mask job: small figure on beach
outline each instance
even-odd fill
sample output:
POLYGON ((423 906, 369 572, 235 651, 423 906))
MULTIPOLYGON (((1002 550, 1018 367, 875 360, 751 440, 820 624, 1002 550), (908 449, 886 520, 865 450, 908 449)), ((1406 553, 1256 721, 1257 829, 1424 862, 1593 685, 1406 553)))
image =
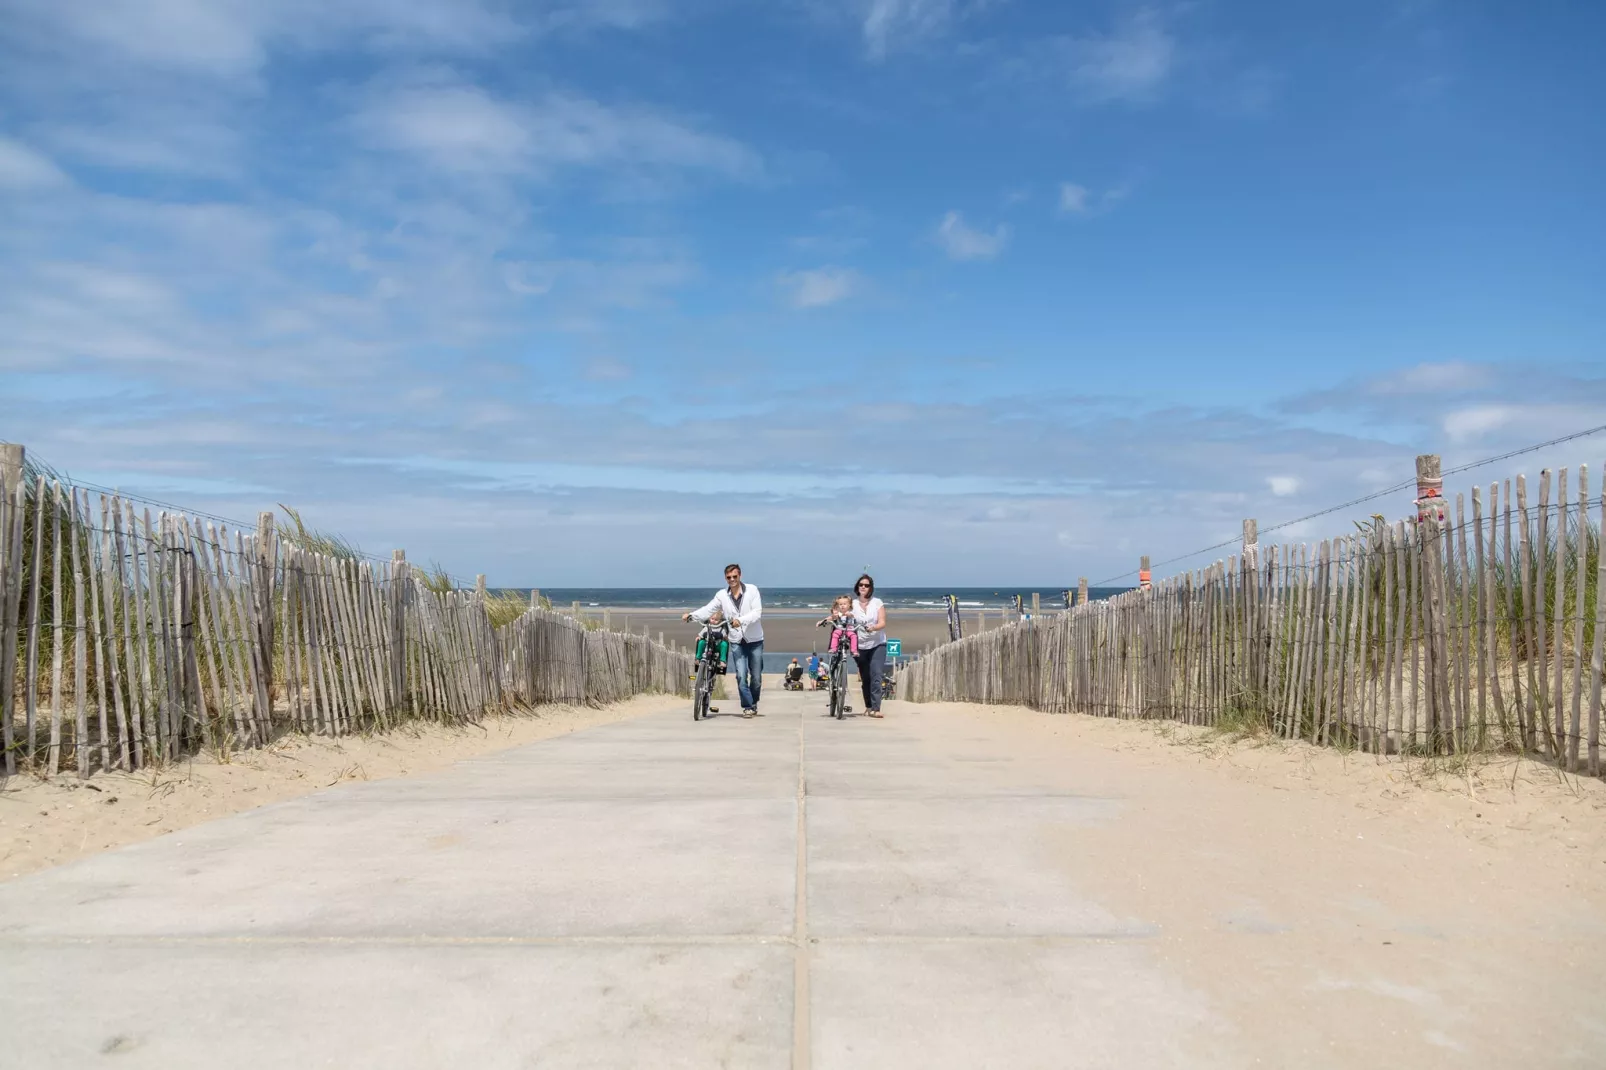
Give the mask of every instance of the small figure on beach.
POLYGON ((822 673, 821 660, 817 652, 811 652, 807 665, 807 675, 811 683, 811 689, 818 690, 821 685, 822 673))
POLYGON ((733 563, 726 566, 724 573, 726 588, 717 591, 706 605, 697 610, 683 615, 685 621, 708 621, 716 611, 722 613, 730 625, 731 667, 735 673, 744 718, 758 717, 762 678, 762 659, 764 643, 762 624, 762 602, 760 592, 756 586, 744 584, 740 564, 733 563))

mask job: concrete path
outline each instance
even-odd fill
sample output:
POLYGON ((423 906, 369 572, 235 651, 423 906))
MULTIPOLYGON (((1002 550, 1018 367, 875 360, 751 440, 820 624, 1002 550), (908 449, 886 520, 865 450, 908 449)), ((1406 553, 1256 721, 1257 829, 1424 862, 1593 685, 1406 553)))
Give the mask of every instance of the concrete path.
MULTIPOLYGON (((680 712, 613 724, 463 763, 439 774, 334 788, 0 885, 0 1064, 19 1067, 681 1067, 1191 1067, 1252 1065, 1268 1052, 1244 1027, 1257 1008, 1234 1008, 1163 953, 1154 920, 1124 915, 1094 894, 1065 838, 1120 821, 1133 805, 1107 786, 1089 793, 1073 765, 1043 757, 961 716, 901 712, 883 721, 823 718, 819 696, 767 689, 763 719, 721 716, 699 725, 680 712)), ((1315 1052, 1300 1065, 1351 1065, 1315 1052)))

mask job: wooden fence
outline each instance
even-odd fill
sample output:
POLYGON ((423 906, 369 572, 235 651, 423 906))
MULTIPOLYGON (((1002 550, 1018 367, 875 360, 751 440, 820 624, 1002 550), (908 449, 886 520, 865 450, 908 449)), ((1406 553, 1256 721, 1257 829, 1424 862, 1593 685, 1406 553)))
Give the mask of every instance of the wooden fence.
POLYGON ((417 718, 462 721, 520 704, 612 702, 642 691, 685 693, 692 659, 640 636, 594 631, 571 619, 533 607, 503 628, 493 628, 483 593, 437 589, 398 552, 388 565, 317 551, 262 513, 257 530, 245 533, 179 513, 153 513, 117 496, 97 494, 41 476, 19 476, 20 458, 0 473, 0 728, 5 773, 138 768, 196 750, 261 745, 287 730, 340 735, 417 718))
POLYGON ((910 699, 1022 704, 1049 711, 1262 727, 1285 737, 1357 746, 1377 753, 1451 753, 1497 748, 1545 755, 1570 769, 1599 774, 1606 574, 1599 533, 1606 524, 1606 501, 1590 497, 1587 468, 1579 466, 1573 498, 1567 469, 1541 472, 1533 505, 1524 476, 1469 493, 1424 509, 1417 519, 1389 524, 1377 517, 1352 535, 1309 546, 1246 547, 1245 554, 1122 595, 940 646, 907 669, 903 684, 910 699))

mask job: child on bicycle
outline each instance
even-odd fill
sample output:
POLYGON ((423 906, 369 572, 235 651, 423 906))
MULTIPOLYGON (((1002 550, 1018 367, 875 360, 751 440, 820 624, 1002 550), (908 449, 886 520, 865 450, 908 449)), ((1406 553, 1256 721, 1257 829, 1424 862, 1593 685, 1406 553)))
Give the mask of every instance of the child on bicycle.
POLYGON ((853 619, 851 610, 852 598, 846 594, 838 596, 833 602, 830 615, 824 620, 820 622, 821 626, 830 625, 832 629, 829 648, 829 653, 837 653, 842 636, 847 636, 850 652, 856 657, 858 653, 858 629, 853 619))
MULTIPOLYGON (((727 669, 729 650, 728 632, 723 611, 715 607, 706 623, 712 634, 718 637, 717 646, 717 658, 718 664, 715 671, 723 675, 727 669)), ((704 638, 699 638, 696 644, 694 657, 700 660, 704 652, 704 638)))

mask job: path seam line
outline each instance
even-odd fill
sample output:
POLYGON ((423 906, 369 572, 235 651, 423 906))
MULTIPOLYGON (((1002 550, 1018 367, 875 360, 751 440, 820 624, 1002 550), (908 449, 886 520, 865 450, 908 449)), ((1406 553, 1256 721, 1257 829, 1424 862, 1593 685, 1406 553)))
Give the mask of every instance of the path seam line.
POLYGON ((796 878, 794 916, 794 1010, 792 1070, 807 1070, 811 1066, 810 955, 807 908, 806 773, 804 736, 805 718, 800 711, 798 718, 798 775, 796 796, 797 830, 796 878))

